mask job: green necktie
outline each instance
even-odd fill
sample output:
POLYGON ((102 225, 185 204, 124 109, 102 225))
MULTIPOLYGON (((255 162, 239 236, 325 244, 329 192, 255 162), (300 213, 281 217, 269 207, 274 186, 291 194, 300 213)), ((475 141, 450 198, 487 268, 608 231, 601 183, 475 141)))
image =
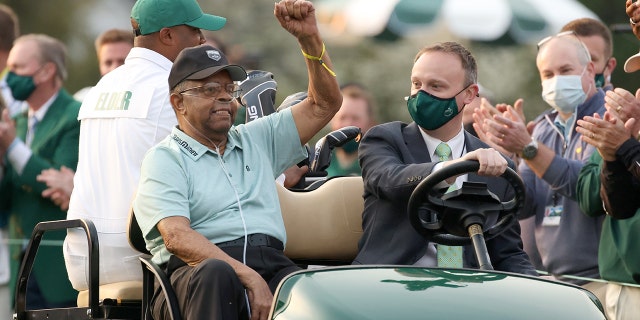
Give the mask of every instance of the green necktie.
POLYGON ((440 161, 446 161, 450 159, 452 153, 451 149, 448 144, 442 142, 436 147, 435 152, 437 156, 438 156, 440 161))
MULTIPOLYGON (((447 268, 463 268, 462 257, 462 247, 458 246, 449 246, 437 244, 437 266, 447 268)), ((442 142, 436 147, 435 152, 438 157, 440 161, 445 161, 449 160, 452 154, 451 149, 448 144, 442 142)), ((451 185, 447 191, 448 192, 456 189, 455 184, 451 185)))

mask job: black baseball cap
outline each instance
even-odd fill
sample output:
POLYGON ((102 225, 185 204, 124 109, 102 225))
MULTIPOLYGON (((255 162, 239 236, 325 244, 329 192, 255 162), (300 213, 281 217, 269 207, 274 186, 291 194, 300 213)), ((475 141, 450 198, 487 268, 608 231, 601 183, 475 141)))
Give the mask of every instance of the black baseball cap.
POLYGON ((222 70, 227 70, 230 76, 233 81, 244 81, 247 77, 247 73, 245 69, 238 65, 229 64, 223 52, 209 45, 201 45, 187 48, 183 49, 175 60, 170 72, 168 80, 170 90, 174 88, 181 82, 185 80, 198 80, 206 78, 222 70))

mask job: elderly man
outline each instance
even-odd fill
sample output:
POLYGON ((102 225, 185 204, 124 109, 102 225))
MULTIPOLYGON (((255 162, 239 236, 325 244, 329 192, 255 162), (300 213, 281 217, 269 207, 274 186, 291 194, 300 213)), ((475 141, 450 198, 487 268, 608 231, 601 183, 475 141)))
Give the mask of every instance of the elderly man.
MULTIPOLYGON (((305 143, 327 124, 340 107, 342 98, 329 57, 318 31, 312 2, 297 0, 284 0, 275 4, 274 13, 283 28, 296 37, 306 61, 309 75, 308 98, 290 108, 244 124, 233 126, 239 87, 236 82, 247 78, 244 69, 235 65, 229 65, 223 53, 209 45, 185 49, 177 58, 169 76, 170 99, 178 120, 178 125, 167 138, 148 152, 143 161, 140 181, 134 205, 135 213, 155 262, 165 266, 178 297, 184 319, 266 319, 273 299, 273 292, 284 275, 300 269, 282 253, 286 237, 274 179, 286 169, 306 157, 305 143)), ((154 319, 166 319, 167 308, 163 296, 156 293, 151 307, 154 319)))
MULTIPOLYGON (((3 177, 0 186, 0 211, 7 210, 10 215, 9 229, 11 238, 22 239, 26 243, 37 223, 43 221, 65 219, 65 213, 54 203, 40 195, 47 185, 37 181, 36 177, 43 169, 65 167, 76 168, 78 151, 79 124, 76 119, 80 105, 61 87, 67 75, 65 60, 66 51, 64 45, 56 39, 40 34, 28 34, 17 39, 9 55, 7 62, 9 70, 6 81, 15 99, 28 103, 28 111, 18 115, 14 121, 10 119, 8 110, 4 110, 0 124, 0 156, 6 157, 3 177)), ((38 259, 44 262, 36 265, 30 279, 30 294, 27 298, 27 308, 43 308, 75 305, 75 293, 69 285, 60 246, 47 246, 39 250, 38 259)), ((17 244, 11 247, 13 279, 17 273, 24 244, 17 244)), ((63 240, 63 234, 52 234, 52 240, 63 240)))
POLYGON ((519 172, 527 187, 527 200, 521 218, 535 216, 535 239, 544 269, 559 279, 585 286, 600 298, 604 299, 604 284, 597 282, 590 282, 575 277, 599 278, 597 257, 602 219, 587 217, 581 211, 576 200, 577 175, 595 149, 580 139, 581 134, 575 130, 576 120, 588 115, 604 113, 604 92, 595 85, 595 69, 587 48, 572 32, 565 32, 545 39, 538 44, 539 50, 536 61, 542 83, 542 97, 555 110, 542 116, 530 136, 523 122, 512 107, 504 113, 490 117, 487 112, 482 114, 482 129, 491 141, 509 152, 517 153, 523 161, 519 164, 519 172))
MULTIPOLYGON (((203 13, 196 0, 138 0, 131 10, 131 22, 135 35, 134 44, 123 65, 105 75, 83 101, 79 116, 81 123, 79 147, 80 155, 67 217, 71 219, 83 218, 92 220, 96 226, 100 242, 100 284, 141 279, 141 270, 136 258, 139 254, 129 246, 126 235, 128 214, 140 174, 140 166, 145 153, 154 145, 166 137, 177 122, 169 100, 169 94, 166 82, 173 62, 182 49, 205 43, 201 29, 218 30, 227 22, 225 18, 203 13)), ((69 230, 65 243, 65 259, 71 282, 77 290, 87 290, 88 252, 84 233, 80 230, 69 230)))
MULTIPOLYGON (((477 160, 481 166, 476 174, 463 175, 451 182, 451 187, 458 188, 467 180, 487 183, 489 189, 503 200, 513 194, 504 180, 482 176, 494 177, 503 174, 508 165, 514 167, 513 163, 463 129, 461 110, 474 99, 478 93, 476 61, 468 50, 456 42, 445 42, 423 48, 416 55, 410 77, 411 85, 407 105, 409 112, 415 123, 392 122, 372 127, 360 144, 359 155, 363 170, 364 192, 363 235, 359 243, 359 252, 353 264, 394 264, 449 267, 478 267, 473 248, 434 245, 421 236, 412 226, 406 213, 409 197, 422 178, 443 167, 465 160, 477 160)), ((504 232, 487 242, 488 252, 495 269, 505 271, 536 275, 535 271, 522 247, 518 224, 513 224, 504 232)))

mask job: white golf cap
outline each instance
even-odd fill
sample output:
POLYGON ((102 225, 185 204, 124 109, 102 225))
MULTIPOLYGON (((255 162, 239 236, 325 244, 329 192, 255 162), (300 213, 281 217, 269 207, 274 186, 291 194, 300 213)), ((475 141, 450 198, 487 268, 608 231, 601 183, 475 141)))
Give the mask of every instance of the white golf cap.
POLYGON ((624 71, 628 73, 631 73, 640 70, 640 52, 632 56, 627 59, 624 65, 624 71))

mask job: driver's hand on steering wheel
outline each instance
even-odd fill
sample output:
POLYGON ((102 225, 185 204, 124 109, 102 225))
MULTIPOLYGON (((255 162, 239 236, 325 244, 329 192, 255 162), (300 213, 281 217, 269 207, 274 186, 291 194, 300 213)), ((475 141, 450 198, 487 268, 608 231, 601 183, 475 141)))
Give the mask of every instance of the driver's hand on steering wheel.
POLYGON ((478 175, 487 176, 500 176, 505 172, 508 166, 507 160, 503 157, 501 153, 494 149, 490 148, 484 148, 482 149, 477 149, 465 154, 461 158, 443 163, 443 167, 457 162, 469 160, 475 160, 479 162, 479 166, 478 175))

